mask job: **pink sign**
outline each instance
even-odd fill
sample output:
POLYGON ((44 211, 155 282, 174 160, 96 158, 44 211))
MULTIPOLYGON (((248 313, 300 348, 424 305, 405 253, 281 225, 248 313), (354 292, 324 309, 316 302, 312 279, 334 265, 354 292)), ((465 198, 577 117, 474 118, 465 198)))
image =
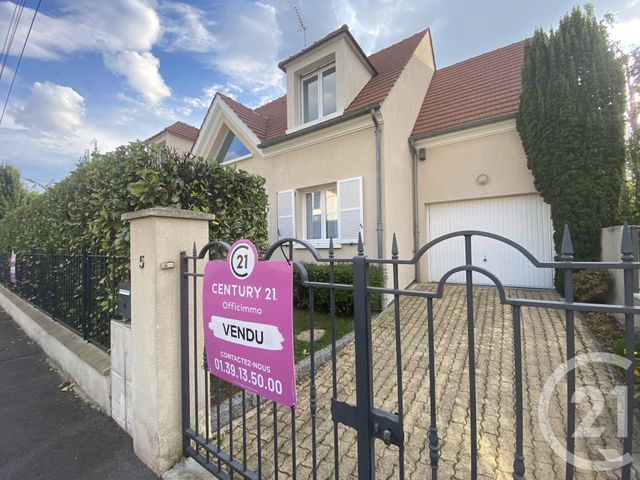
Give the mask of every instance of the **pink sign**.
POLYGON ((293 344, 293 269, 287 262, 259 261, 256 248, 249 240, 239 240, 229 249, 227 261, 217 260, 208 262, 205 268, 203 285, 204 333, 208 367, 212 374, 235 385, 278 403, 289 406, 296 406, 296 389, 293 344))

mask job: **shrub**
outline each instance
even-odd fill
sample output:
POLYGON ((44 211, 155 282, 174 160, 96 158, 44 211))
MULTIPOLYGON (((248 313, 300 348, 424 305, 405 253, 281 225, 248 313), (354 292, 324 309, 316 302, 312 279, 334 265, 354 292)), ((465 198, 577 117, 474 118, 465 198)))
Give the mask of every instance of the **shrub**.
POLYGON ((583 270, 573 274, 574 288, 574 296, 576 301, 587 303, 605 303, 611 290, 613 283, 612 275, 606 270, 583 270))
POLYGON ((264 187, 264 179, 237 169, 141 142, 133 142, 108 153, 93 155, 91 160, 80 163, 72 173, 26 205, 12 211, 0 221, 0 251, 46 251, 79 252, 85 249, 92 252, 123 256, 129 256, 129 225, 121 220, 122 213, 160 206, 215 213, 216 221, 211 223, 209 237, 232 242, 242 237, 251 239, 260 249, 267 246, 267 197, 264 187))
MULTIPOLYGON (((335 289, 335 310, 337 316, 353 316, 353 292, 349 290, 341 290, 335 289)), ((294 269, 294 306, 303 309, 307 309, 309 305, 309 297, 308 288, 302 285, 300 274, 297 269, 294 269)), ((328 283, 330 278, 330 266, 326 264, 311 263, 303 262, 310 281, 328 283)), ((334 283, 353 285, 353 279, 352 264, 334 264, 334 283)), ((325 312, 330 312, 330 288, 316 288, 314 292, 314 307, 316 311, 325 312)), ((383 269, 378 265, 369 265, 370 286, 383 287, 383 269)), ((380 310, 381 294, 371 294, 370 299, 371 309, 380 310)))

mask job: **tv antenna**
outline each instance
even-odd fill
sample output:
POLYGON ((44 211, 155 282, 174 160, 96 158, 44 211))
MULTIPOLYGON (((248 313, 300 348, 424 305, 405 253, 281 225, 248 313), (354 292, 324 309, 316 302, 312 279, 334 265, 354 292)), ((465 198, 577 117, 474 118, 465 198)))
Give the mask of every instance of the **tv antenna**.
POLYGON ((305 49, 307 45, 306 35, 306 32, 307 28, 304 22, 304 20, 301 12, 299 7, 298 6, 294 6, 294 10, 298 19, 298 20, 300 27, 298 30, 303 32, 304 44, 305 49))

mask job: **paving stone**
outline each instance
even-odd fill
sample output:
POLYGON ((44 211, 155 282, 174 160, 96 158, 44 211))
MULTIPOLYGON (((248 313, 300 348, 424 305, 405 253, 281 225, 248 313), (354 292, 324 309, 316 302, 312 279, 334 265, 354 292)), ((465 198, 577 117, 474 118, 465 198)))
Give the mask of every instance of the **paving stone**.
MULTIPOLYGON (((400 302, 401 364, 405 436, 405 479, 431 479, 428 434, 431 425, 430 410, 429 369, 434 367, 436 375, 436 417, 440 451, 438 479, 470 479, 471 412, 469 406, 469 359, 465 287, 447 286, 444 298, 433 300, 435 360, 431 366, 428 352, 427 301, 416 297, 403 297, 400 302)), ((476 287, 474 291, 474 318, 476 402, 478 437, 478 478, 511 479, 515 448, 514 349, 512 307, 500 305, 496 288, 476 287)), ((546 480, 564 477, 564 461, 556 456, 538 426, 538 402, 543 387, 551 373, 566 360, 566 324, 563 312, 547 309, 521 308, 522 335, 524 452, 527 477, 546 480)), ((294 464, 298 478, 311 478, 315 458, 317 479, 334 478, 334 425, 331 418, 332 370, 330 362, 318 368, 314 377, 298 384, 299 405, 295 412, 296 452, 295 465, 291 455, 291 411, 278 406, 278 478, 291 478, 294 464), (317 388, 317 410, 315 422, 311 420, 309 395, 312 383, 317 388), (312 435, 315 430, 317 449, 312 450, 312 435)), ((373 327, 372 340, 375 407, 390 412, 399 412, 394 308, 384 311, 373 327)), ((273 478, 275 460, 272 406, 264 403, 259 420, 254 409, 247 414, 247 430, 254 433, 260 420, 262 453, 261 465, 263 478, 273 478)), ((602 439, 583 439, 576 443, 576 454, 593 455, 603 448, 620 449, 620 441, 615 436, 616 403, 607 397, 606 405, 593 426, 607 429, 602 439)), ((350 345, 339 353, 336 368, 337 399, 355 404, 354 346, 350 345)), ((356 433, 351 429, 340 424, 337 428, 340 478, 357 478, 356 433)), ((619 373, 607 366, 598 365, 577 371, 576 386, 593 386, 606 393, 622 382, 619 373)), ((376 441, 376 479, 399 478, 399 448, 376 441)), ((566 386, 562 381, 552 395, 549 414, 552 429, 563 445, 566 434, 566 386)), ((599 351, 599 346, 580 317, 576 315, 576 353, 599 351)), ((546 291, 508 290, 509 296, 542 300, 558 299, 557 293, 546 291)), ((247 436, 247 464, 257 472, 258 437, 252 433, 247 436)), ((621 472, 597 473, 576 470, 575 479, 618 479, 621 472)), ((234 438, 235 457, 242 454, 242 422, 234 421, 234 438)), ((591 408, 591 403, 579 404, 578 423, 591 408)), ((228 452, 229 434, 223 436, 223 449, 228 452)), ((432 285, 416 285, 417 289, 433 289, 432 285)), ((637 458, 638 445, 636 441, 634 449, 637 458)))

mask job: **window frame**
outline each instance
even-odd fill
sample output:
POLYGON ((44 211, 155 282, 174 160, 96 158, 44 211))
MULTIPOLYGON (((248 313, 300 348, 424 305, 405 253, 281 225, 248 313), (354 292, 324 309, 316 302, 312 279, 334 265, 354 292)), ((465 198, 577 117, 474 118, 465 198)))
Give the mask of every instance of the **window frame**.
POLYGON ((337 97, 336 100, 336 107, 335 111, 327 114, 324 113, 324 103, 323 99, 324 95, 323 84, 323 74, 327 71, 333 69, 336 76, 336 98, 337 96, 337 73, 336 62, 333 61, 309 73, 299 77, 300 107, 300 125, 306 125, 318 122, 338 112, 337 97), (304 107, 305 103, 304 92, 304 82, 308 80, 316 76, 318 85, 317 90, 317 101, 318 117, 307 121, 305 121, 305 114, 304 107))
MULTIPOLYGON (((336 219, 338 223, 338 233, 340 232, 339 223, 339 203, 337 183, 321 185, 302 191, 302 216, 301 220, 302 226, 302 236, 305 241, 316 247, 328 247, 330 239, 327 237, 326 218, 326 191, 331 190, 335 191, 337 202, 336 219), (312 195, 318 193, 319 191, 321 195, 320 201, 321 219, 321 238, 315 239, 308 238, 307 224, 308 220, 307 215, 309 212, 307 206, 307 195, 312 195)), ((334 243, 334 247, 339 248, 341 243, 340 238, 333 238, 334 243)))

